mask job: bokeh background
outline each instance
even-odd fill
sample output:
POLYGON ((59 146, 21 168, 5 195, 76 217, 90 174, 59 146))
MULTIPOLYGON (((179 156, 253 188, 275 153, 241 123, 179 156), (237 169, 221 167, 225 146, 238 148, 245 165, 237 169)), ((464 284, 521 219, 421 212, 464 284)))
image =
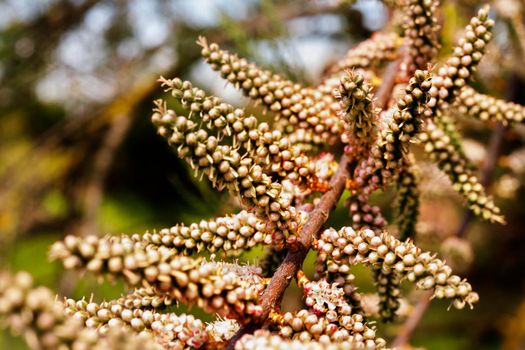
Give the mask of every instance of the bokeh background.
MULTIPOLYGON (((363 0, 354 5, 335 1, 218 0, 4 0, 0 2, 0 264, 5 268, 30 271, 39 283, 49 286, 62 295, 99 300, 117 297, 126 289, 121 283, 98 283, 93 278, 64 272, 57 264, 48 262, 47 254, 50 244, 67 234, 109 234, 141 232, 234 212, 237 204, 224 194, 212 190, 209 183, 194 178, 191 170, 168 149, 149 122, 153 100, 162 93, 156 80, 161 75, 189 79, 206 90, 258 115, 264 114, 208 68, 200 58, 196 39, 201 35, 298 82, 314 85, 320 81, 326 68, 350 48, 384 26, 392 12, 379 1, 363 0)), ((461 119, 467 155, 482 169, 486 168, 487 148, 499 127, 503 137, 494 169, 490 169, 490 189, 507 218, 506 226, 491 225, 469 218, 445 177, 430 164, 423 165, 423 203, 417 240, 421 246, 439 252, 471 280, 482 299, 474 311, 448 310, 445 302, 434 302, 416 332, 412 343, 430 349, 525 349, 525 247, 524 218, 525 128, 517 126, 510 129, 461 119), (462 229, 468 244, 458 259, 442 243, 462 229)), ((525 104, 524 4, 517 0, 497 1, 490 15, 497 20, 495 39, 474 83, 479 90, 525 104)), ((480 5, 476 1, 443 1, 443 55, 450 51, 457 32, 480 5)), ((0 333, 0 349, 27 349, 23 342, 5 332, 0 333)), ((374 291, 369 270, 357 268, 358 286, 362 291, 374 291)), ((341 204, 330 221, 336 228, 349 223, 347 210, 341 204)), ((386 191, 375 199, 389 219, 393 194, 386 191)), ((287 308, 300 307, 300 298, 292 287, 284 301, 287 308)), ((399 326, 377 324, 384 337, 392 338, 399 326)), ((255 263, 262 251, 254 250, 242 258, 255 263)), ((304 265, 309 274, 313 269, 313 256, 304 265)))

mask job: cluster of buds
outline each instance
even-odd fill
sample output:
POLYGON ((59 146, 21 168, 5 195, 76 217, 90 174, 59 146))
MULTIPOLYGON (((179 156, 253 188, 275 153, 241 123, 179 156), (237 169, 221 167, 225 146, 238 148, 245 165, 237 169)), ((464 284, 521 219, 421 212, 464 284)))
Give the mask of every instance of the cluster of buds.
POLYGON ((62 260, 66 268, 86 269, 93 273, 107 275, 113 278, 122 277, 131 285, 142 285, 154 287, 163 294, 168 294, 175 300, 191 304, 196 303, 208 312, 215 312, 226 317, 238 319, 246 322, 260 314, 261 310, 257 300, 265 287, 260 269, 230 264, 213 262, 177 255, 174 250, 166 247, 147 246, 124 237, 112 237, 104 239, 89 237, 82 239, 69 235, 64 241, 55 243, 51 250, 51 258, 62 260))
POLYGON ((130 308, 117 302, 104 302, 99 304, 83 300, 77 301, 67 298, 64 302, 64 314, 72 319, 81 320, 84 325, 89 329, 98 329, 103 331, 108 328, 128 327, 134 332, 138 333, 142 332, 152 334, 156 339, 159 344, 166 346, 171 349, 190 347, 195 348, 199 348, 208 342, 209 338, 208 333, 203 322, 190 315, 178 315, 171 313, 159 313, 154 310, 145 310, 134 307, 130 308))
POLYGON ((456 99, 454 106, 460 115, 466 115, 485 121, 498 121, 506 125, 514 123, 522 123, 525 119, 525 107, 514 103, 508 102, 486 95, 478 93, 473 89, 469 87, 464 87, 456 99))
MULTIPOLYGON (((241 338, 237 343, 234 350, 307 350, 342 350, 367 349, 365 342, 352 339, 347 341, 337 342, 313 342, 308 340, 302 341, 298 339, 288 340, 267 331, 260 330, 251 335, 247 335, 241 338)), ((387 350, 384 345, 380 344, 381 345, 375 345, 370 349, 380 349, 387 350)))
POLYGON ((452 275, 451 268, 442 261, 427 252, 423 252, 410 241, 402 242, 385 232, 380 234, 368 229, 356 231, 349 227, 345 227, 340 230, 328 229, 323 232, 315 247, 325 259, 334 261, 336 266, 344 270, 348 270, 350 266, 359 263, 365 263, 380 268, 385 271, 390 271, 400 274, 400 276, 416 284, 417 288, 424 290, 434 289, 433 297, 451 299, 454 307, 461 309, 467 304, 471 305, 479 300, 477 293, 473 292, 470 284, 456 275, 452 275))
POLYGON ((381 136, 378 148, 374 150, 374 157, 381 160, 380 167, 388 169, 393 172, 397 169, 402 168, 404 156, 407 152, 408 144, 421 129, 421 119, 430 117, 430 112, 426 107, 427 98, 431 85, 428 71, 416 71, 413 77, 406 88, 404 97, 399 100, 396 107, 392 112, 391 119, 388 123, 386 128, 381 132, 381 136))
POLYGON ((307 309, 291 312, 287 312, 283 315, 276 313, 270 315, 272 327, 279 331, 279 334, 286 338, 297 339, 304 341, 316 340, 322 343, 335 342, 340 343, 349 341, 358 344, 364 348, 384 348, 385 340, 376 337, 375 329, 368 326, 362 315, 354 310, 352 306, 347 302, 345 291, 335 283, 329 283, 325 278, 318 281, 310 281, 305 275, 303 271, 299 271, 297 275, 298 284, 303 290, 307 309))
MULTIPOLYGON (((268 230, 278 229, 283 239, 296 233, 298 214, 292 206, 293 194, 281 183, 272 181, 271 177, 265 173, 262 166, 256 163, 255 158, 250 156, 248 148, 244 150, 227 144, 221 144, 220 139, 210 134, 203 128, 198 128, 199 121, 195 122, 185 116, 177 116, 173 110, 166 110, 162 103, 158 103, 158 107, 152 118, 153 122, 157 125, 159 134, 167 139, 169 144, 177 150, 179 157, 184 158, 197 171, 207 175, 212 184, 220 189, 226 188, 238 196, 245 207, 254 209, 259 217, 269 219, 268 230)), ((191 83, 175 79, 166 83, 175 95, 188 95, 188 100, 200 98, 199 103, 194 102, 190 105, 190 109, 205 114, 208 106, 198 92, 202 90, 191 88, 191 83), (194 104, 199 106, 191 109, 194 104)), ((239 124, 243 125, 249 119, 243 119, 239 124)), ((259 133, 255 132, 254 138, 259 139, 259 133)))
MULTIPOLYGON (((376 147, 371 150, 373 156, 361 163, 355 173, 357 186, 366 194, 387 184, 390 179, 406 166, 406 157, 408 144, 421 130, 421 121, 426 121, 429 126, 423 135, 427 135, 432 127, 432 119, 436 119, 440 109, 448 106, 455 101, 455 97, 465 86, 467 80, 472 74, 483 53, 486 44, 491 38, 490 28, 494 25, 488 17, 487 8, 479 10, 477 16, 472 19, 459 43, 445 65, 439 69, 435 76, 426 71, 416 71, 407 86, 405 96, 398 100, 396 107, 387 113, 384 118, 387 126, 381 133, 376 147)), ((442 155, 433 159, 460 189, 461 193, 465 195, 473 211, 484 218, 493 221, 501 221, 498 210, 484 193, 481 184, 471 182, 475 177, 462 174, 471 180, 467 190, 474 186, 479 190, 474 199, 475 195, 461 190, 466 187, 456 182, 457 178, 451 175, 450 170, 444 168, 438 159, 443 159, 442 155)), ((434 138, 427 138, 427 149, 434 145, 434 138)), ((429 9, 435 6, 429 3, 429 9)), ((432 26, 427 24, 430 32, 432 26)), ((440 132, 444 133, 442 129, 437 128, 440 132)))
POLYGON ((318 138, 315 134, 308 130, 297 128, 292 131, 287 129, 287 122, 280 120, 275 122, 274 127, 277 130, 282 130, 286 131, 286 134, 291 143, 301 152, 305 154, 312 154, 316 152, 319 148, 319 143, 318 138))
MULTIPOLYGON (((2 273, 0 276, 0 315, 10 323, 13 332, 24 336, 29 345, 35 347, 40 345, 44 349, 54 349, 62 344, 71 342, 70 334, 66 332, 62 335, 58 332, 60 327, 62 327, 65 319, 62 308, 54 302, 54 294, 48 289, 43 287, 39 288, 34 288, 32 278, 29 274, 21 272, 13 276, 8 273, 2 273)), ((74 327, 77 332, 79 327, 74 327)))
POLYGON ((466 83, 471 77, 483 55, 486 46, 492 36, 490 31, 494 23, 488 16, 488 8, 483 8, 471 20, 453 53, 444 66, 440 67, 437 74, 431 78, 432 86, 429 92, 428 111, 433 120, 429 120, 425 131, 420 138, 424 142, 426 151, 431 154, 431 159, 437 163, 441 170, 447 174, 454 185, 455 190, 464 196, 473 212, 485 219, 494 222, 503 222, 502 216, 490 197, 485 194, 483 187, 474 176, 462 149, 453 124, 447 121, 445 117, 435 118, 442 110, 454 105, 460 96, 465 90, 469 93, 470 88, 466 87, 466 83))
POLYGON ((116 300, 115 303, 123 306, 127 308, 133 308, 154 309, 165 308, 173 305, 174 301, 170 294, 166 293, 161 293, 156 290, 152 287, 145 288, 138 288, 116 300))
POLYGON ((461 194, 466 200, 471 210, 477 215, 488 221, 503 223, 504 219, 500 213, 500 209, 495 205, 491 197, 486 194, 483 186, 474 174, 475 167, 468 158, 462 143, 454 121, 449 115, 443 115, 435 123, 429 121, 425 130, 419 136, 424 146, 425 151, 429 154, 432 161, 436 163, 441 170, 448 176, 453 185, 455 191, 461 194))
POLYGON ((386 225, 386 221, 381 214, 380 207, 369 203, 369 195, 361 193, 347 199, 349 200, 346 203, 349 209, 349 214, 352 220, 353 226, 357 228, 367 228, 375 230, 381 230, 386 225))
POLYGON ((397 184, 397 197, 395 207, 395 215, 400 239, 404 240, 415 237, 417 220, 419 213, 419 192, 417 184, 417 169, 412 161, 408 164, 399 172, 396 184, 397 184))
POLYGON ((290 133, 296 128, 307 130, 313 135, 312 141, 316 144, 333 144, 342 131, 342 124, 335 114, 330 110, 332 98, 323 98, 323 94, 315 89, 303 87, 259 67, 224 50, 214 43, 208 45, 207 41, 201 37, 198 43, 203 47, 202 55, 214 70, 219 71, 221 75, 239 89, 250 98, 263 104, 276 114, 277 118, 284 121, 291 128, 286 128, 290 133))
POLYGON ((253 214, 244 210, 235 215, 222 217, 207 221, 203 220, 198 223, 194 223, 188 226, 184 225, 177 225, 170 228, 166 228, 152 233, 148 232, 143 235, 132 235, 131 238, 139 242, 141 241, 148 244, 173 248, 180 254, 190 255, 196 252, 209 252, 214 253, 222 250, 227 256, 238 255, 258 244, 262 243, 268 245, 272 242, 271 235, 267 234, 266 229, 266 223, 253 214))
MULTIPOLYGON (((392 321, 399 304, 399 278, 396 273, 375 268, 374 271, 374 279, 376 284, 381 306, 380 317, 385 321, 392 321)), ((369 229, 380 233, 386 224, 386 220, 382 217, 379 206, 369 204, 368 195, 361 193, 354 197, 349 198, 347 202, 354 227, 357 229, 369 229)), ((349 273, 350 269, 340 268, 337 263, 331 260, 327 260, 321 253, 318 257, 318 264, 321 268, 320 275, 324 267, 328 273, 330 280, 341 283, 346 292, 346 298, 352 305, 361 306, 360 299, 354 291, 353 283, 354 275, 349 273)))
POLYGON ((433 123, 428 123, 426 132, 420 135, 420 139, 424 143, 426 152, 430 154, 431 159, 436 162, 440 169, 446 173, 452 181, 454 189, 461 194, 466 199, 471 210, 476 214, 489 221, 503 223, 504 219, 500 214, 500 210, 494 203, 491 197, 486 195, 483 187, 473 173, 464 156, 453 142, 451 137, 433 123))
POLYGON ((284 79, 280 76, 268 70, 261 69, 256 65, 225 50, 222 50, 217 43, 209 44, 204 37, 200 37, 197 43, 202 47, 201 54, 213 70, 220 72, 221 77, 233 84, 244 92, 249 97, 263 104, 273 111, 282 113, 283 117, 287 117, 291 116, 293 112, 289 109, 296 101, 291 99, 292 95, 297 100, 297 95, 303 87, 291 81, 284 79))
POLYGON ((427 71, 417 71, 409 82, 404 95, 397 103, 396 107, 390 110, 385 117, 386 127, 381 131, 379 139, 372 149, 370 157, 361 162, 355 172, 355 181, 358 187, 362 189, 364 194, 368 194, 377 188, 385 186, 399 170, 403 169, 408 151, 408 144, 418 133, 421 129, 422 118, 428 118, 432 115, 426 104, 432 84, 429 79, 430 75, 427 71))
POLYGON ((381 267, 377 267, 373 269, 375 283, 379 300, 378 307, 379 305, 379 317, 385 322, 393 321, 395 318, 400 305, 400 284, 401 282, 399 273, 390 269, 384 269, 381 267))
POLYGON ((391 61, 396 59, 398 50, 403 41, 396 33, 390 32, 379 32, 372 35, 371 38, 362 42, 355 47, 348 51, 344 58, 341 59, 330 68, 330 73, 335 75, 348 69, 352 69, 359 68, 363 69, 377 66, 386 61, 391 61))
POLYGON ((455 48, 451 57, 447 60, 446 64, 438 69, 437 75, 432 78, 432 87, 430 91, 430 98, 427 105, 432 109, 434 109, 434 116, 438 107, 443 108, 454 102, 456 97, 465 86, 467 82, 471 77, 483 55, 486 46, 493 34, 490 31, 494 24, 492 20, 488 18, 488 8, 482 8, 475 17, 471 19, 470 24, 466 27, 466 31, 459 40, 458 44, 455 48))
POLYGON ((14 276, 3 271, 0 275, 0 318, 7 321, 13 333, 22 335, 30 347, 34 349, 51 350, 61 349, 68 350, 100 350, 105 349, 142 350, 160 350, 164 349, 150 335, 139 332, 131 332, 121 327, 108 327, 103 330, 85 328, 81 319, 73 317, 68 317, 68 312, 62 303, 56 301, 55 294, 45 287, 35 287, 31 277, 28 273, 20 272, 14 276))
POLYGON ((385 341, 381 338, 376 337, 376 331, 367 325, 362 315, 355 313, 342 314, 337 314, 336 312, 323 314, 319 315, 312 310, 303 309, 295 312, 288 312, 283 315, 279 319, 274 321, 280 335, 285 338, 297 339, 303 342, 316 341, 323 343, 335 342, 336 343, 351 342, 357 344, 364 348, 380 349, 385 346, 385 341))
POLYGON ((264 169, 266 173, 272 176, 275 180, 289 180, 295 183, 300 184, 305 182, 313 176, 316 170, 313 164, 300 148, 295 146, 280 130, 271 130, 268 125, 263 123, 259 128, 260 134, 257 151, 254 158, 263 164, 268 164, 264 169))
POLYGON ((412 60, 408 64, 407 71, 411 74, 418 69, 422 70, 427 69, 427 64, 433 60, 437 56, 439 49, 439 35, 440 27, 436 16, 437 8, 439 4, 439 0, 408 0, 405 6, 406 11, 405 18, 405 35, 409 49, 409 53, 408 57, 412 60))
MULTIPOLYGON (((92 235, 81 238, 73 235, 67 235, 63 241, 55 242, 50 249, 50 259, 60 259, 66 269, 82 268, 94 273, 103 273, 116 274, 128 267, 126 265, 132 263, 136 265, 135 259, 129 258, 129 256, 148 247, 144 243, 136 241, 125 235, 119 236, 109 236, 105 238, 101 238, 92 235), (125 262, 126 258, 130 262, 125 262)), ((162 248, 161 252, 166 255, 170 256, 174 256, 176 252, 167 248, 162 248)), ((156 247, 151 247, 151 250, 158 253, 156 247)))
POLYGON ((133 350, 165 350, 162 344, 158 343, 152 335, 142 332, 138 333, 130 332, 125 329, 118 327, 110 327, 102 334, 98 331, 94 329, 85 328, 79 333, 78 340, 75 341, 71 347, 71 350, 106 350, 110 349, 133 350))
POLYGON ((463 158, 462 162, 469 168, 473 169, 476 167, 472 164, 473 160, 468 154, 465 149, 465 142, 466 140, 462 140, 460 133, 458 129, 456 120, 452 117, 445 114, 440 116, 441 117, 434 122, 436 123, 429 123, 431 125, 429 128, 425 129, 424 133, 437 127, 442 130, 445 135, 449 138, 450 142, 454 147, 457 153, 463 158))
POLYGON ((343 143, 347 144, 345 151, 352 154, 356 157, 366 157, 375 141, 377 132, 377 126, 376 113, 373 102, 373 95, 370 87, 363 78, 363 76, 352 71, 347 71, 340 81, 340 87, 333 92, 334 97, 339 100, 341 107, 341 116, 345 123, 345 132, 342 137, 343 143))

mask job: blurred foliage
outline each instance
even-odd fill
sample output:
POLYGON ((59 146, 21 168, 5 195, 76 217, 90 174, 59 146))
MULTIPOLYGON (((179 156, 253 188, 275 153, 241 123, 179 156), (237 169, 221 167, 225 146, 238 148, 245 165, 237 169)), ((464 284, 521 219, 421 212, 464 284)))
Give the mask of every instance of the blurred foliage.
MULTIPOLYGON (((346 50, 385 24, 387 9, 377 2, 364 0, 354 7, 334 5, 335 1, 219 0, 196 1, 178 0, 61 0, 31 1, 3 0, 0 8, 0 262, 14 270, 28 270, 41 283, 77 298, 91 295, 98 300, 117 297, 115 287, 108 283, 97 285, 92 279, 64 274, 62 270, 47 261, 47 250, 52 242, 67 234, 131 233, 196 221, 231 211, 237 205, 211 189, 208 183, 198 181, 155 133, 149 121, 152 100, 161 92, 155 81, 159 75, 188 77, 212 92, 232 102, 244 105, 244 101, 202 64, 195 40, 202 35, 297 81, 314 83, 324 67, 343 55, 346 50)), ((497 199, 509 221, 505 228, 475 222, 468 231, 470 240, 474 242, 476 261, 470 273, 475 289, 480 291, 481 301, 475 313, 453 311, 445 312, 439 303, 432 306, 415 336, 414 343, 430 349, 496 349, 505 344, 505 349, 523 349, 525 270, 524 207, 520 202, 525 190, 519 186, 510 198, 497 199)), ((498 13, 499 19, 494 52, 481 67, 477 84, 490 93, 523 103, 525 99, 523 42, 512 44, 523 39, 523 14, 498 13)), ((459 227, 463 211, 458 201, 430 193, 423 203, 422 221, 434 235, 421 234, 421 244, 435 247, 459 227)), ((478 2, 454 1, 443 6, 443 53, 450 51, 457 31, 474 11, 478 2)), ((524 145, 525 131, 507 131, 502 153, 508 154, 524 145)), ((490 135, 476 123, 466 122, 460 125, 465 134, 486 144, 490 135)), ((335 227, 343 225, 348 218, 343 199, 329 223, 335 227)), ((25 344, 3 333, 0 338, 1 349, 26 349, 25 344)), ((361 290, 371 289, 370 271, 363 269, 356 271, 361 290)), ((285 304, 291 308, 299 305, 293 289, 287 292, 285 304)), ((243 258, 252 262, 261 256, 261 250, 252 250, 243 258)), ((497 170, 492 187, 508 169, 502 166, 497 170)), ((313 274, 313 256, 305 264, 307 274, 313 274)), ((381 206, 387 208, 393 195, 383 197, 381 206)), ((395 334, 396 326, 390 326, 387 336, 395 334)), ((524 174, 512 174, 524 184, 524 174)), ((387 219, 393 215, 385 208, 387 219)), ((256 105, 249 108, 261 112, 256 105)))

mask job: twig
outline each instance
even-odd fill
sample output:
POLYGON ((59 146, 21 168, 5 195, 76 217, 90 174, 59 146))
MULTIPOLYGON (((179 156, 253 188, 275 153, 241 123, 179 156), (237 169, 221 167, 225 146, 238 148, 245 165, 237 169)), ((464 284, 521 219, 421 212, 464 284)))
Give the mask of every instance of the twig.
POLYGON ((93 166, 90 177, 86 185, 83 204, 83 219, 79 226, 78 232, 81 236, 98 233, 98 225, 97 223, 99 211, 103 198, 105 181, 113 163, 114 158, 121 145, 124 140, 131 125, 132 115, 119 114, 113 117, 102 143, 96 153, 93 166))
POLYGON ((388 106, 392 92, 397 80, 401 65, 404 59, 403 51, 401 48, 400 53, 401 51, 400 57, 396 60, 388 64, 386 68, 382 78, 381 85, 375 94, 377 102, 377 106, 381 108, 381 110, 385 110, 388 106))
POLYGON ((425 291, 419 298, 417 303, 412 312, 400 329, 397 336, 393 342, 391 347, 395 348, 403 345, 407 343, 410 339, 413 333, 418 325, 420 321, 427 309, 430 303, 433 292, 431 291, 425 291))

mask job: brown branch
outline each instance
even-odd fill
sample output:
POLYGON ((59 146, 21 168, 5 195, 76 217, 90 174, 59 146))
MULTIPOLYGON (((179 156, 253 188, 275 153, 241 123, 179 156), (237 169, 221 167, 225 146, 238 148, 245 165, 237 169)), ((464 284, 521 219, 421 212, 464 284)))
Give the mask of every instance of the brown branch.
POLYGON ((433 296, 433 291, 425 291, 420 297, 414 309, 401 328, 392 344, 392 348, 400 347, 408 343, 412 335, 426 311, 430 303, 432 294, 433 296))
MULTIPOLYGON (((260 301, 263 311, 261 317, 255 322, 249 323, 241 328, 231 339, 226 349, 233 350, 237 341, 244 335, 252 333, 262 325, 267 319, 270 312, 278 306, 286 289, 293 278, 301 268, 312 243, 317 236, 320 230, 328 218, 330 213, 336 205, 345 189, 346 183, 357 164, 353 161, 347 155, 343 155, 340 160, 338 169, 330 181, 330 185, 331 189, 322 196, 318 204, 310 214, 307 221, 300 231, 297 243, 297 249, 289 251, 281 265, 279 266, 262 296, 260 301)), ((383 76, 382 84, 377 93, 377 103, 383 110, 388 105, 394 86, 398 77, 399 70, 402 63, 402 58, 389 64, 383 76)))
POLYGON ((322 196, 319 203, 309 215, 308 219, 300 231, 297 243, 297 247, 294 251, 289 251, 282 263, 276 271, 269 284, 262 296, 260 301, 263 311, 261 316, 258 321, 247 324, 240 329, 231 340, 227 349, 233 349, 237 340, 241 338, 243 335, 251 333, 260 327, 266 320, 271 310, 278 306, 285 291, 292 279, 297 273, 301 267, 314 240, 317 236, 320 230, 328 218, 330 213, 336 205, 345 188, 346 182, 350 175, 351 171, 350 160, 347 155, 343 155, 340 160, 338 169, 330 181, 330 190, 322 196))
POLYGON ((117 152, 125 138, 132 123, 132 115, 121 114, 114 116, 107 131, 102 143, 99 147, 95 156, 93 168, 85 189, 83 203, 83 218, 78 227, 78 235, 85 236, 89 234, 98 234, 99 229, 98 222, 99 210, 103 199, 104 193, 105 181, 110 170, 117 152))
POLYGON ((397 80, 401 65, 404 59, 403 51, 401 48, 400 53, 401 51, 400 57, 396 60, 388 64, 383 75, 382 79, 381 84, 375 95, 377 102, 377 106, 383 110, 387 109, 392 93, 392 92, 397 80))

